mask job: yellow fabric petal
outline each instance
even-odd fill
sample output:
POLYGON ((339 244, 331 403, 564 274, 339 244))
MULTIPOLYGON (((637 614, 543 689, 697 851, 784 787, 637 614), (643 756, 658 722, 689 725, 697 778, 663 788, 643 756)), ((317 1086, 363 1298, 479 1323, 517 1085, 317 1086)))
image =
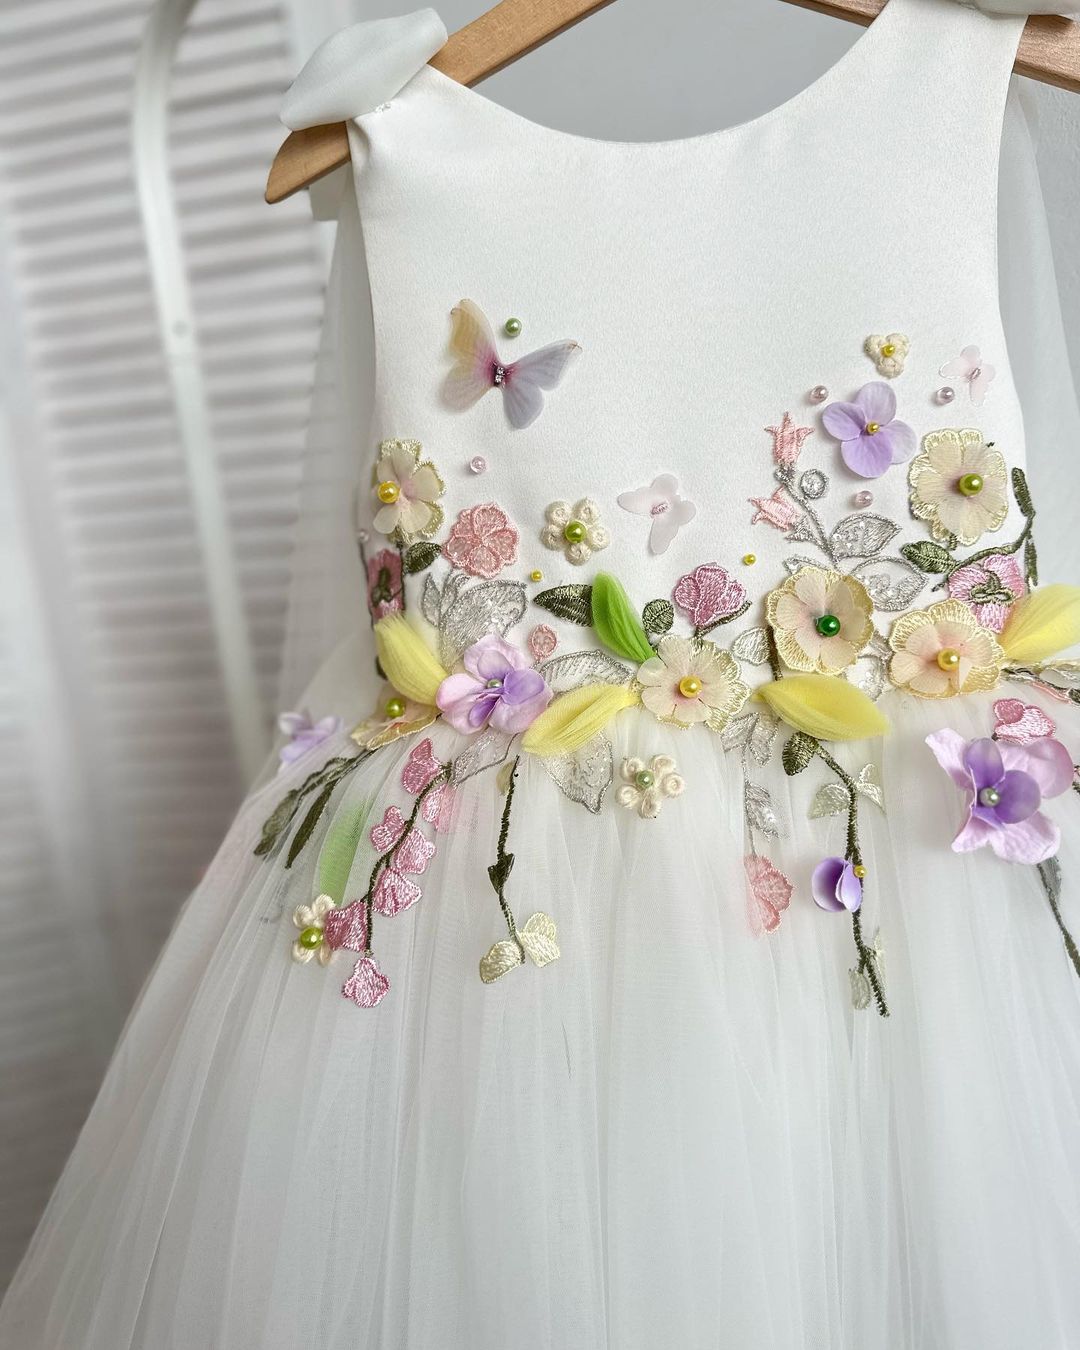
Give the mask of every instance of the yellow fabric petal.
POLYGON ((439 686, 448 674, 439 663, 424 640, 401 615, 395 614, 379 620, 374 627, 376 646, 381 668, 392 687, 413 702, 434 707, 439 686))
POLYGON ((1028 664, 1046 659, 1080 642, 1080 587, 1063 584, 1054 584, 1035 590, 1014 604, 999 641, 1009 660, 1021 664, 1028 664))
POLYGON ((639 695, 628 686, 602 684, 587 686, 570 691, 556 698, 544 713, 533 722, 523 738, 522 745, 526 751, 542 757, 571 752, 582 746, 606 726, 618 712, 637 703, 639 695))
POLYGON ((819 674, 788 675, 756 690, 755 697, 765 702, 779 718, 795 729, 822 740, 837 741, 868 739, 883 735, 889 728, 888 721, 868 696, 855 686, 837 677, 819 674))

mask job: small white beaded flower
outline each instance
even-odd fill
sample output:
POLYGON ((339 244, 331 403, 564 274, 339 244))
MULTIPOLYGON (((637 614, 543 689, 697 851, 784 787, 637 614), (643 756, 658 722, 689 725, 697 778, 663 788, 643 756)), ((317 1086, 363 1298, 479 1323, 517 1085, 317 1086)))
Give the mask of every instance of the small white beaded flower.
POLYGON ((887 335, 872 335, 867 338, 864 345, 865 353, 874 361, 877 372, 886 378, 891 379, 902 373, 911 342, 905 335, 898 333, 891 333, 887 335))
POLYGON ((640 758, 628 758, 623 761, 620 772, 624 782, 617 791, 617 801, 625 808, 636 809, 641 819, 657 818, 665 797, 678 797, 685 789, 685 780, 675 772, 676 764, 674 759, 665 755, 653 756, 648 765, 640 758))
POLYGON ((588 498, 577 501, 572 507, 566 501, 558 500, 549 505, 545 514, 547 523, 541 532, 541 541, 547 548, 563 552, 567 560, 573 564, 584 564, 595 552, 606 548, 610 542, 610 533, 601 525, 599 508, 595 502, 588 498))
POLYGON ((325 917, 336 906, 331 896, 322 893, 309 905, 301 905, 296 908, 293 915, 294 926, 301 931, 298 937, 292 945, 292 955, 294 960, 302 964, 308 963, 316 955, 321 965, 327 965, 334 955, 334 950, 325 940, 325 917))

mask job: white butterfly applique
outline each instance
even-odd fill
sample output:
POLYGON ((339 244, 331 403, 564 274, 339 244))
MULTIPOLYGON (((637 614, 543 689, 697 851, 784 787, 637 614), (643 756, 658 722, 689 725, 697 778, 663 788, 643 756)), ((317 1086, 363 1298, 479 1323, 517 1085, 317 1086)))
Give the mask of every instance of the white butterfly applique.
POLYGON ((576 341, 566 340, 547 345, 511 363, 503 362, 497 350, 492 329, 481 309, 472 300, 464 299, 451 311, 452 327, 450 347, 456 361, 444 382, 444 397, 449 405, 460 410, 470 407, 493 387, 501 388, 507 420, 514 429, 527 428, 539 415, 543 406, 543 390, 551 390, 559 383, 568 364, 582 349, 576 341))
POLYGON ((940 376, 963 379, 968 382, 971 401, 977 405, 981 405, 986 395, 988 388, 996 373, 995 367, 982 361, 978 346, 967 346, 962 349, 960 356, 944 364, 940 369, 940 376))

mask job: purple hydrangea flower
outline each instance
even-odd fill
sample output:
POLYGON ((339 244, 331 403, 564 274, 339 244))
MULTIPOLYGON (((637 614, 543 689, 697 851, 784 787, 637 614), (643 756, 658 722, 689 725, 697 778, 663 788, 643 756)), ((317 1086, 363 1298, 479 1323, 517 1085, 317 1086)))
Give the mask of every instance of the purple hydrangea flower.
POLYGON ((533 669, 530 658, 494 634, 489 634, 467 649, 463 657, 466 673, 451 675, 440 684, 436 701, 447 722, 463 734, 469 735, 488 725, 510 735, 525 731, 551 701, 554 693, 539 673, 533 669))
POLYGON ((328 716, 314 724, 309 713, 305 710, 298 712, 287 712, 280 715, 278 721, 279 730, 290 739, 279 749, 279 756, 282 766, 286 766, 301 758, 311 750, 340 731, 344 724, 338 716, 328 716))
POLYGON ((1024 745, 981 738, 968 742, 952 729, 944 729, 927 737, 927 743, 941 766, 965 793, 966 818, 951 847, 957 852, 968 852, 987 845, 1004 860, 1037 864, 1056 854, 1060 841, 1060 830, 1039 809, 1043 799, 1059 795, 1070 788, 1076 770, 1068 750, 1054 738, 1046 735, 1024 745))
POLYGON ((832 403, 823 411, 822 420, 827 431, 841 441, 841 455, 847 467, 860 476, 867 478, 881 477, 891 465, 909 460, 917 448, 917 438, 912 428, 896 418, 896 395, 888 384, 879 381, 865 384, 849 403, 841 402, 832 403))
POLYGON ((855 873, 854 866, 850 861, 839 857, 826 857, 815 869, 812 875, 812 892, 815 903, 824 910, 832 912, 848 911, 854 913, 860 908, 863 897, 862 882, 855 873))

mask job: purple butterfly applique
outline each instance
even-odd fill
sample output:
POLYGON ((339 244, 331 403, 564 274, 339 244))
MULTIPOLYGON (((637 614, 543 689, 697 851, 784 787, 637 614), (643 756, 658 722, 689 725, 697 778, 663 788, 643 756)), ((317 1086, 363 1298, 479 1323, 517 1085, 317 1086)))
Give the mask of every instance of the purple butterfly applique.
POLYGON ((508 421, 515 429, 527 428, 539 415, 543 406, 543 390, 553 389, 560 381, 568 364, 582 350, 576 341, 566 340, 547 345, 511 363, 504 363, 499 355, 491 327, 481 309, 472 301, 464 299, 451 311, 452 327, 450 345, 455 362, 444 383, 444 397, 449 405, 460 410, 470 407, 494 386, 500 388, 508 421))

